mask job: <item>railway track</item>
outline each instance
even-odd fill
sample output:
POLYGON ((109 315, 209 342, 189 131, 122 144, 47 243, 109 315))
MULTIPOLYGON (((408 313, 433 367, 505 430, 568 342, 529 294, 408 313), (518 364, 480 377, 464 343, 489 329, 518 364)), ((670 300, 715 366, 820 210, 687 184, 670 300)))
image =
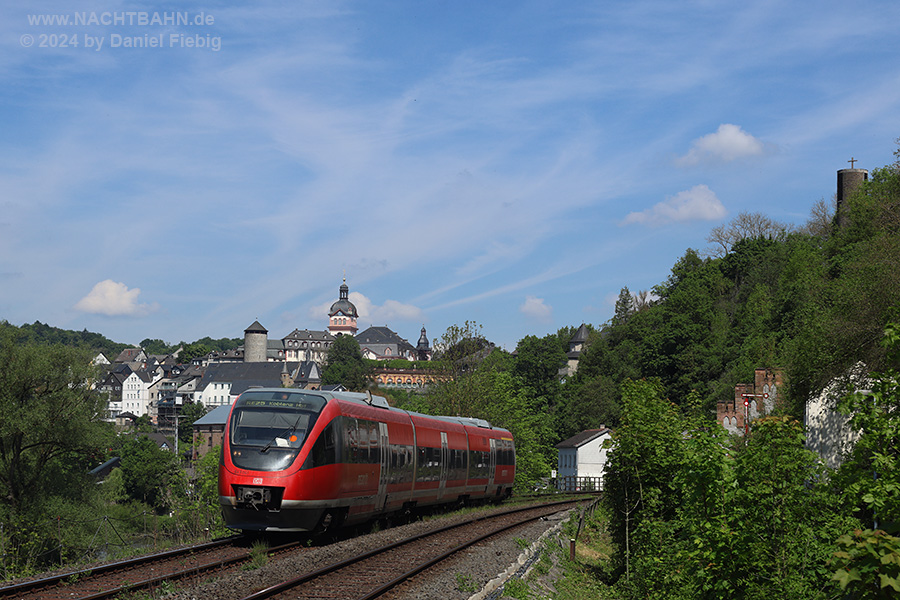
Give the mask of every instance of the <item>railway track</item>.
POLYGON ((578 504, 578 499, 520 508, 475 518, 411 537, 357 556, 337 562, 247 596, 242 600, 326 598, 369 600, 383 595, 405 581, 453 556, 459 551, 513 528, 537 520, 578 504))
MULTIPOLYGON (((89 569, 40 579, 0 588, 0 599, 33 600, 98 600, 114 597, 122 593, 159 587, 162 583, 206 574, 231 567, 252 560, 251 551, 241 545, 243 538, 233 537, 207 543, 112 563, 89 569)), ((298 546, 299 541, 268 549, 269 554, 298 546)))

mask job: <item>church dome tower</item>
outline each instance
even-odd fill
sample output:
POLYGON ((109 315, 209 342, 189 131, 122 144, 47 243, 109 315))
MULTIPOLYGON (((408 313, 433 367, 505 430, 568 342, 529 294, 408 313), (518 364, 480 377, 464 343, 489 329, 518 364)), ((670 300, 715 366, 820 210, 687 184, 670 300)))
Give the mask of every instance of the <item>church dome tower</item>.
POLYGON ((424 361, 431 360, 432 352, 426 334, 426 330, 424 324, 421 330, 421 334, 416 347, 417 355, 417 360, 424 361))
POLYGON ((335 336, 348 334, 355 336, 358 330, 357 321, 358 315, 356 307, 349 299, 349 290, 345 278, 339 289, 339 299, 333 303, 329 312, 329 325, 328 330, 331 335, 335 336))

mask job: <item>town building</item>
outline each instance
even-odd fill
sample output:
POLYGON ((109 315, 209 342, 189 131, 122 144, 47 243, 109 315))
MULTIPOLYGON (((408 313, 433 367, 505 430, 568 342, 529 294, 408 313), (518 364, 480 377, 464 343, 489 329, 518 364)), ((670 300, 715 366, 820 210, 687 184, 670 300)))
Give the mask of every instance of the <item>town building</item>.
POLYGON ((373 326, 356 335, 356 339, 359 344, 363 357, 376 360, 384 360, 403 359, 413 361, 418 360, 419 350, 386 326, 377 327, 373 326))
POLYGON ((854 391, 871 389, 871 382, 865 364, 857 363, 846 375, 829 383, 821 393, 812 397, 806 402, 804 414, 804 425, 806 432, 805 446, 819 455, 825 465, 833 469, 839 467, 844 457, 853 448, 861 433, 850 426, 851 415, 841 413, 837 409, 837 404, 841 398, 854 391))
POLYGON ((557 444, 558 456, 556 488, 565 491, 575 491, 598 490, 602 489, 608 450, 605 443, 611 439, 611 430, 602 425, 597 429, 585 430, 557 444))
POLYGON ((318 389, 321 383, 321 378, 318 365, 312 361, 290 362, 270 362, 221 363, 208 365, 194 392, 194 401, 201 402, 206 408, 232 404, 239 394, 252 387, 294 387, 304 389, 318 389))
POLYGON ((577 370, 578 365, 581 355, 585 349, 589 336, 589 331, 585 324, 581 324, 570 340, 567 355, 567 364, 565 368, 565 373, 566 377, 574 375, 577 370))
POLYGON ((222 405, 215 408, 193 423, 193 459, 197 459, 203 456, 215 448, 223 445, 225 427, 231 409, 231 405, 222 405))

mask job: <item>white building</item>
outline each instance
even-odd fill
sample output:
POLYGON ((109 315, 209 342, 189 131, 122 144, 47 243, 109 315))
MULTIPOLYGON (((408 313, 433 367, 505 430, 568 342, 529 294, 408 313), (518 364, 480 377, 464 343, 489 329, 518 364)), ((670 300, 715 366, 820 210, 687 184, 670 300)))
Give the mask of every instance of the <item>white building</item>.
POLYGON ((556 445, 558 450, 557 485, 559 489, 570 491, 596 489, 601 489, 607 458, 608 448, 604 447, 604 442, 611 439, 611 430, 601 425, 601 428, 584 431, 556 445))
POLYGON ((859 438, 859 432, 852 429, 849 422, 851 417, 837 411, 837 402, 851 391, 871 388, 871 382, 868 377, 865 365, 858 362, 845 377, 833 381, 817 396, 809 399, 806 403, 804 418, 804 425, 806 429, 806 447, 817 453, 827 466, 834 469, 840 466, 843 458, 852 448, 859 438))
POLYGON ((138 417, 149 415, 154 418, 155 402, 156 398, 151 396, 151 389, 153 384, 162 377, 162 373, 157 371, 141 370, 132 372, 124 381, 122 387, 122 394, 121 409, 138 417))

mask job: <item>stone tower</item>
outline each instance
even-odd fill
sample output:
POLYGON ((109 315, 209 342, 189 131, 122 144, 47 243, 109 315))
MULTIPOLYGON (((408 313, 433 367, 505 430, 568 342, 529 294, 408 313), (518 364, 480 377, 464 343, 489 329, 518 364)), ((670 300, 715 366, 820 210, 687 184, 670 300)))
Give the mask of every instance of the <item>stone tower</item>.
POLYGON ((267 331, 257 320, 244 331, 244 362, 267 362, 267 331))
MULTIPOLYGON (((845 205, 846 200, 868 179, 868 170, 855 168, 843 169, 837 171, 836 221, 839 228, 845 227, 848 223, 847 209, 845 205)), ((851 158, 851 168, 857 160, 851 158)))

